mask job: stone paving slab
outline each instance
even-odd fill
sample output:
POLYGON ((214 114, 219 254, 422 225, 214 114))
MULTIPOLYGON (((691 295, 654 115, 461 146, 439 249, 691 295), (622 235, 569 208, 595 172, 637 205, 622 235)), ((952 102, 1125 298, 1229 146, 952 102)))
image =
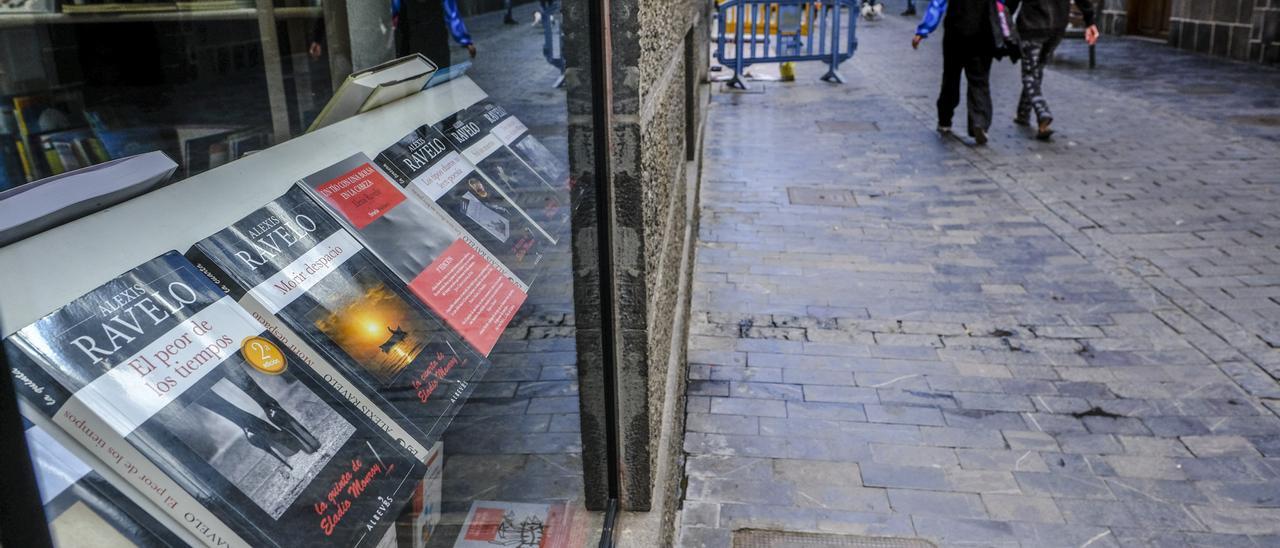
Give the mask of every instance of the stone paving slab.
POLYGON ((1099 71, 1082 68, 1083 45, 1069 41, 1047 75, 1046 92, 1057 116, 1055 141, 1043 144, 1010 122, 1018 93, 1016 66, 998 62, 992 77, 997 112, 987 148, 932 132, 941 64, 939 39, 911 52, 912 22, 894 16, 859 26, 860 48, 841 87, 815 81, 821 66, 801 65, 795 84, 770 84, 759 94, 715 94, 709 113, 689 347, 690 377, 682 546, 728 546, 734 529, 765 528, 921 537, 944 546, 1280 546, 1280 220, 1280 147, 1277 132, 1236 116, 1272 116, 1280 102, 1280 71, 1203 58, 1150 43, 1104 37, 1099 71))

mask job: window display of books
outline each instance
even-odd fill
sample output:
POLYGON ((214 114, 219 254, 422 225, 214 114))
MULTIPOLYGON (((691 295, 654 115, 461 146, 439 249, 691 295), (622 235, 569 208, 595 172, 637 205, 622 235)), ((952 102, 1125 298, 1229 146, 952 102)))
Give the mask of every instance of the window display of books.
MULTIPOLYGON (((421 546, 439 520, 443 433, 490 365, 487 357, 528 296, 543 254, 567 244, 568 195, 554 158, 524 156, 511 147, 529 137, 511 130, 506 112, 486 101, 459 110, 440 123, 424 125, 406 137, 389 136, 376 159, 357 152, 296 181, 280 196, 226 222, 225 227, 120 272, 101 272, 96 287, 4 338, 19 399, 37 429, 53 430, 91 459, 80 460, 38 433, 36 461, 63 468, 61 483, 42 481, 51 520, 91 518, 137 545, 169 544, 173 535, 217 546, 421 546), (135 492, 128 498, 100 494, 113 487, 108 476, 135 492)), ((112 146, 68 115, 70 101, 14 101, 22 141, 46 143, 44 165, 82 166, 108 156, 112 146)), ((240 128, 201 127, 178 130, 185 168, 203 170, 265 145, 240 128), (213 150, 224 145, 231 151, 215 160, 213 150)), ((537 520, 537 535, 552 535, 565 510, 561 504, 473 510, 466 540, 488 533, 527 536, 537 520)))

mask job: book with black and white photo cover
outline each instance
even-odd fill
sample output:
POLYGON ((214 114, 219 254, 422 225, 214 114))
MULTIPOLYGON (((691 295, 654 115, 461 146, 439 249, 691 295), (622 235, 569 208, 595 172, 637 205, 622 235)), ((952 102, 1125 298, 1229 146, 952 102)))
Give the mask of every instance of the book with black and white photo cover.
POLYGON ((198 243, 186 254, 192 262, 305 360, 325 380, 421 460, 438 439, 468 395, 475 377, 482 373, 488 362, 461 340, 381 265, 380 261, 303 189, 295 186, 284 195, 198 243))
POLYGON ((410 198, 362 152, 304 178, 299 184, 352 232, 358 241, 405 283, 412 294, 424 303, 486 358, 503 332, 527 297, 528 286, 511 272, 434 204, 410 198))
POLYGON ((476 171, 475 166, 447 144, 446 138, 430 126, 422 126, 383 151, 377 157, 378 164, 399 184, 420 199, 436 204, 528 285, 533 283, 547 240, 520 212, 519 208, 476 171))
POLYGON ((496 123, 485 116, 489 113, 476 105, 447 117, 433 126, 445 136, 450 145, 477 168, 501 194, 517 206, 522 214, 552 243, 558 242, 567 224, 570 205, 567 191, 561 192, 554 188, 520 159, 491 131, 496 123))
POLYGON ((569 171, 565 161, 555 155, 538 139, 529 132, 527 126, 503 107, 486 99, 472 105, 466 109, 468 118, 477 119, 483 125, 487 124, 489 131, 509 148, 509 150, 523 161, 567 201, 571 185, 569 171))
POLYGON ((192 535, 211 546, 371 546, 384 536, 422 473, 422 464, 335 392, 280 341, 176 251, 167 252, 111 280, 5 339, 19 350, 12 366, 17 392, 31 411, 61 429, 192 535))
POLYGON ((184 545, 184 541, 166 526, 116 488, 106 478, 42 428, 25 421, 27 428, 25 434, 50 534, 56 546, 65 547, 81 546, 159 548, 184 545))

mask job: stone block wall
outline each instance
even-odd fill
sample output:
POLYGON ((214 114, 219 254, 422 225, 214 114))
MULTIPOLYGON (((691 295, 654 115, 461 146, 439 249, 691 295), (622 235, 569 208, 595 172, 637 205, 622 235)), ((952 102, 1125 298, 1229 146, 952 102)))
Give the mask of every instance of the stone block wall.
POLYGON ((1183 49, 1242 60, 1249 59, 1249 42, 1253 18, 1252 14, 1255 0, 1174 0, 1172 7, 1169 44, 1183 49))
MULTIPOLYGON (((1174 47, 1238 60, 1280 65, 1280 0, 1172 0, 1168 43, 1174 47)), ((1094 0, 1101 7, 1098 19, 1100 30, 1105 34, 1122 35, 1128 32, 1128 0, 1094 0)))
MULTIPOLYGON (((570 108, 570 165, 581 188, 574 220, 575 280, 584 454, 584 463, 606 456, 604 398, 587 392, 604 385, 605 373, 599 370, 611 337, 617 387, 612 405, 619 430, 619 502, 622 510, 661 510, 665 521, 675 513, 666 501, 677 501, 678 477, 657 477, 656 470, 680 470, 662 459, 678 458, 680 434, 671 432, 683 424, 682 386, 673 388, 667 380, 684 378, 682 319, 687 310, 688 270, 682 269, 693 253, 685 235, 694 220, 688 183, 691 143, 696 143, 705 101, 706 61, 707 37, 708 3, 697 0, 608 0, 610 26, 607 52, 591 51, 586 24, 587 0, 565 1, 566 86, 570 108), (583 183, 598 180, 591 159, 589 64, 592 53, 608 58, 609 193, 602 197, 583 183), (594 208, 606 208, 613 218, 607 260, 613 270, 612 292, 616 302, 612 332, 598 312, 600 281, 596 250, 600 231, 594 208)), ((588 464, 585 480, 588 507, 601 508, 608 469, 588 464)))

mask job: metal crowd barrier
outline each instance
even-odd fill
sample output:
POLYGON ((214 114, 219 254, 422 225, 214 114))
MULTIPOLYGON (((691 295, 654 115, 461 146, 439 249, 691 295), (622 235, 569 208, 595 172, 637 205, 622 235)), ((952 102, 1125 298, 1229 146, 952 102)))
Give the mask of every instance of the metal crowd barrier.
POLYGON ((852 57, 857 48, 856 25, 859 10, 856 0, 838 0, 818 2, 795 0, 726 0, 717 5, 716 60, 734 70, 734 75, 727 85, 745 90, 744 68, 750 64, 813 61, 828 63, 829 70, 820 78, 825 81, 843 83, 844 79, 838 72, 839 65, 852 57))
POLYGON ((544 39, 543 54, 547 62, 560 71, 560 75, 553 87, 558 88, 563 85, 565 65, 562 49, 562 29, 561 0, 542 0, 539 9, 542 14, 541 22, 543 27, 544 39))

